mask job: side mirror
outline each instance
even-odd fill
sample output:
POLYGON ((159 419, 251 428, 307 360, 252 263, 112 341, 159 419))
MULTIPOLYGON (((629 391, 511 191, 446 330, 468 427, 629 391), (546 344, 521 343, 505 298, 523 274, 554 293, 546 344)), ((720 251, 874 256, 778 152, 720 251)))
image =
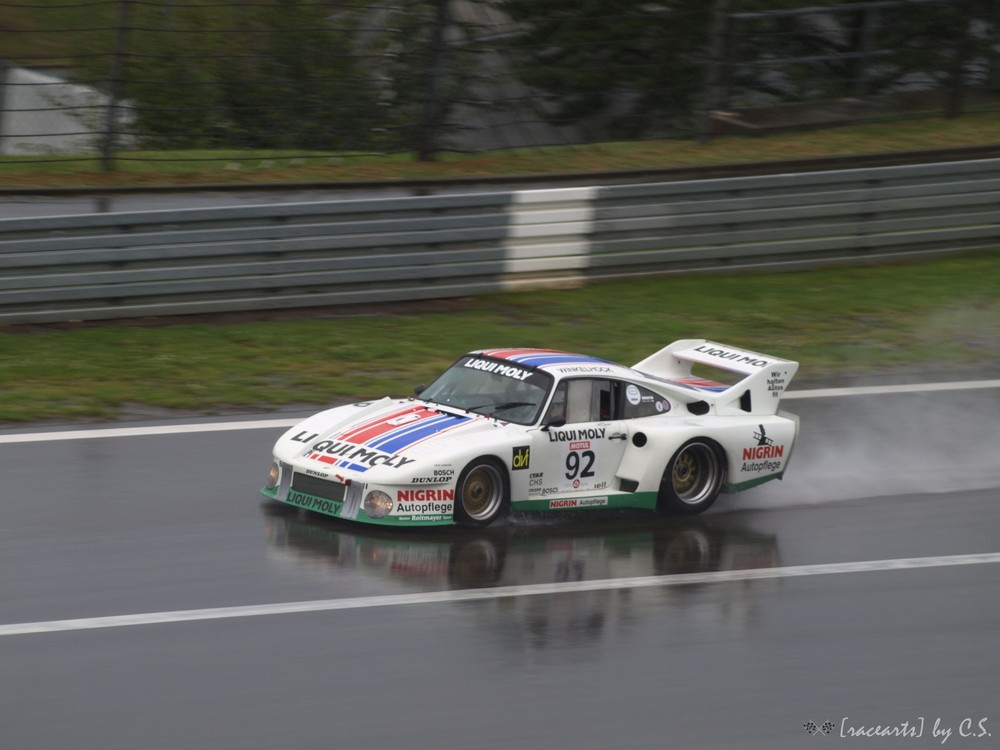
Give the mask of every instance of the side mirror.
POLYGON ((563 426, 567 423, 565 417, 560 416, 552 419, 546 423, 541 427, 541 431, 546 432, 553 428, 558 428, 563 426))

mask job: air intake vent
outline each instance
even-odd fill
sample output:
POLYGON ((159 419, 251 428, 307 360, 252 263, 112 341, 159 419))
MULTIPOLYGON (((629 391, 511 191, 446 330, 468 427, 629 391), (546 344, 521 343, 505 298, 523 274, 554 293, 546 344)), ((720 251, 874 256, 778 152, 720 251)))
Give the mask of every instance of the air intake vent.
POLYGON ((309 495, 320 498, 338 502, 343 501, 347 487, 343 484, 303 474, 295 473, 292 480, 292 488, 309 495))

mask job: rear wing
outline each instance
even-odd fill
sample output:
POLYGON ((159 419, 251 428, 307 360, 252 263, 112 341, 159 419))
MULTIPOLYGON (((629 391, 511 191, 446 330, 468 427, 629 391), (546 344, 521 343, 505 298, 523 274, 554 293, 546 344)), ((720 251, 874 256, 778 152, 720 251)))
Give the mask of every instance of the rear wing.
POLYGON ((738 414, 767 415, 776 414, 782 396, 798 369, 798 363, 702 339, 690 339, 676 341, 633 366, 633 369, 695 392, 701 400, 715 404, 717 414, 738 414), (735 383, 724 383, 698 377, 692 374, 692 368, 699 364, 743 376, 735 383))

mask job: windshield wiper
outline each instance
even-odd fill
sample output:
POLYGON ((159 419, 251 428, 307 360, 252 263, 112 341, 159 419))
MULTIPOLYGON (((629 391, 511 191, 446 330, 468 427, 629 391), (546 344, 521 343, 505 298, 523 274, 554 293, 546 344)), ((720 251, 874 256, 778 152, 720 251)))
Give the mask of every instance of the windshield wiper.
POLYGON ((491 403, 466 408, 469 411, 476 412, 480 409, 491 407, 494 412, 524 406, 534 406, 535 402, 519 401, 512 401, 495 404, 491 403))

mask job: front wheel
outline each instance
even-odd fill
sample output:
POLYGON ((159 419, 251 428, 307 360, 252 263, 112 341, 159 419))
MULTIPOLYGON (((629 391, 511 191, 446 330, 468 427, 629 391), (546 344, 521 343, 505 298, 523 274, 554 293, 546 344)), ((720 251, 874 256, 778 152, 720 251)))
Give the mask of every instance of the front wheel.
POLYGON ((468 527, 483 527, 489 525, 505 511, 509 493, 506 472, 495 460, 485 457, 471 462, 458 477, 454 515, 457 524, 468 527))
POLYGON ((684 444, 673 456, 667 466, 661 481, 658 499, 658 509, 690 515, 701 513, 713 504, 721 490, 724 474, 723 462, 717 445, 703 439, 695 439, 684 444))

